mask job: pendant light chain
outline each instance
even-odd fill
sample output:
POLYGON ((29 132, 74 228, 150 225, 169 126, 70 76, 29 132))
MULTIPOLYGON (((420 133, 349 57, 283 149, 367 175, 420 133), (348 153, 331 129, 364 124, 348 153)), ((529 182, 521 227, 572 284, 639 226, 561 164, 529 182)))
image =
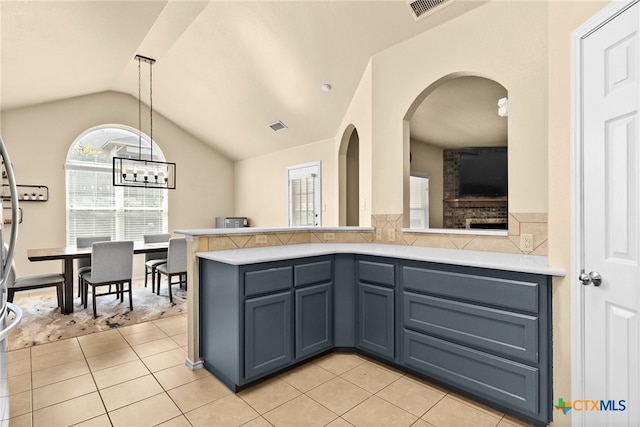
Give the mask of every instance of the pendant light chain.
POLYGON ((123 157, 113 156, 113 186, 120 186, 144 188, 176 189, 176 163, 163 161, 154 159, 153 123, 153 66, 155 59, 136 54, 135 58, 138 62, 138 119, 139 123, 138 136, 139 151, 137 160, 134 155, 127 154, 129 150, 123 150, 123 157), (150 144, 149 157, 142 155, 142 86, 142 62, 149 63, 149 132, 148 137, 150 144))
POLYGON ((142 159, 141 148, 141 144, 142 138, 141 136, 142 132, 141 130, 142 126, 142 122, 141 107, 142 103, 141 98, 141 59, 142 58, 138 57, 138 103, 139 127, 138 131, 139 141, 139 154, 138 159, 142 159))
POLYGON ((153 62, 149 62, 149 82, 150 104, 150 143, 151 147, 150 151, 151 155, 150 160, 154 161, 153 156, 153 143, 154 145, 153 136, 153 76, 152 72, 153 62))

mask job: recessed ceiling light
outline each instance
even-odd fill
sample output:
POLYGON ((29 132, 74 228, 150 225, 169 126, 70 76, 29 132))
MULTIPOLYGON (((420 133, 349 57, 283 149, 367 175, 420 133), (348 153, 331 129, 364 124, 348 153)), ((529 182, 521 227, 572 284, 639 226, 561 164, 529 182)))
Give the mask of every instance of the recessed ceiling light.
POLYGON ((330 84, 326 83, 325 83, 321 85, 321 89, 323 92, 327 92, 331 90, 332 88, 330 84))
POLYGON ((279 131, 289 128, 281 121, 277 121, 267 125, 274 131, 279 131))

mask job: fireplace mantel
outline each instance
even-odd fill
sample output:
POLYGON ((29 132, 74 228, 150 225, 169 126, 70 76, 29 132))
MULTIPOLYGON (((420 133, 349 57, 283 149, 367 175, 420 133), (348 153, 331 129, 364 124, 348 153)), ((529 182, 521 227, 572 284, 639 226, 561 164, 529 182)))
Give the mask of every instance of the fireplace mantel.
POLYGON ((445 199, 444 201, 449 207, 454 208, 484 207, 506 207, 508 204, 508 197, 502 197, 488 198, 474 197, 472 198, 467 198, 445 199))

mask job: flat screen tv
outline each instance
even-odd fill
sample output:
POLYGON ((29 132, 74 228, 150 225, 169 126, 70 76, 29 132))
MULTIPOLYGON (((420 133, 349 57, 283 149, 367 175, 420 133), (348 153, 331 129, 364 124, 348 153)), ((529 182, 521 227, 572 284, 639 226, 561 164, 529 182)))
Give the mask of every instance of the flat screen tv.
POLYGON ((506 197, 508 194, 508 177, 507 173, 508 167, 507 152, 506 148, 503 150, 491 150, 465 151, 460 154, 459 167, 459 197, 506 197))

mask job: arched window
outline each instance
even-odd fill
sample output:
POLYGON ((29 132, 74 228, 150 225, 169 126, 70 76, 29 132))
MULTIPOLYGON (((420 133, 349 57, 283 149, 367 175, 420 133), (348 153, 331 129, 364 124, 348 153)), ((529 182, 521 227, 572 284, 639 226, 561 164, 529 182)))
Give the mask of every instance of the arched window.
MULTIPOLYGON (((151 147, 149 138, 135 129, 121 125, 104 125, 87 130, 74 141, 69 150, 65 166, 66 176, 66 245, 75 245, 77 236, 86 236, 110 235, 113 240, 131 240, 142 241, 145 234, 166 233, 168 229, 168 195, 166 189, 123 187, 112 185, 112 160, 113 156, 150 159, 151 147)), ((165 157, 157 145, 153 143, 153 161, 164 161, 165 157)))

